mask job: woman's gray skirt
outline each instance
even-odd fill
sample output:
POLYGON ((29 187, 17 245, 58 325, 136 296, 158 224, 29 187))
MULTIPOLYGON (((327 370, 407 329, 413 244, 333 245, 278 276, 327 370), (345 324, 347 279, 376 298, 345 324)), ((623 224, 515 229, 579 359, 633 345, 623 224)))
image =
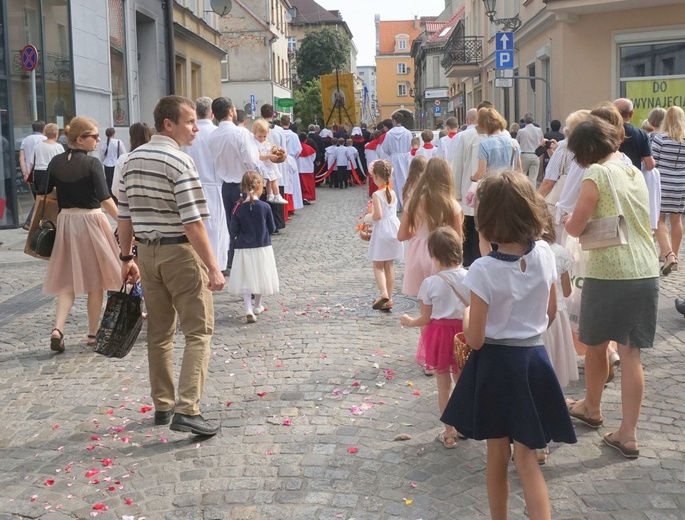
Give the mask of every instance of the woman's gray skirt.
POLYGON ((652 348, 656 330, 659 289, 659 278, 653 278, 630 280, 605 280, 585 278, 581 295, 581 302, 579 322, 579 340, 590 347, 612 340, 636 348, 652 348))

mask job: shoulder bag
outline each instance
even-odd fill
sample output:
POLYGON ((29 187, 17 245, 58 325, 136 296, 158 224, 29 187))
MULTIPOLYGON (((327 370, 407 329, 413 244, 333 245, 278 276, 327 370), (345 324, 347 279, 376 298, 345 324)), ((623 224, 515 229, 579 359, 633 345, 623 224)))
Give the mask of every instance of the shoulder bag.
MULTIPOLYGON (((463 369, 470 355, 472 349, 467 344, 463 332, 459 332, 454 336, 453 357, 459 369, 463 369)), ((467 308, 469 304, 447 277, 443 276, 440 272, 436 274, 449 285, 455 294, 467 308)))
MULTIPOLYGON (((33 218, 24 252, 32 256, 43 259, 49 259, 53 250, 56 234, 56 226, 54 221, 59 211, 57 200, 49 196, 51 195, 47 193, 43 195, 37 194, 33 218)), ((46 181, 46 192, 49 185, 50 172, 48 167, 48 175, 46 181)))
POLYGON ((592 250, 602 248, 619 246, 627 244, 627 225, 620 202, 617 195, 610 170, 605 166, 605 170, 616 208, 618 214, 591 220, 586 225, 585 229, 579 238, 581 246, 583 250, 592 250))
POLYGON ((544 198, 552 214, 555 214, 556 205, 563 190, 567 177, 565 170, 567 157, 567 149, 565 148, 562 153, 562 156, 559 177, 550 191, 544 198))

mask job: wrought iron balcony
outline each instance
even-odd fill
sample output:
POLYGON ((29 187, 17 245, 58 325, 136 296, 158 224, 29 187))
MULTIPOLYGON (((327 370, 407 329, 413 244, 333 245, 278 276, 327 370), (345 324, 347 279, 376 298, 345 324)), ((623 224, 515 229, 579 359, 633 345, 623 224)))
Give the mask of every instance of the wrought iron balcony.
POLYGON ((480 63, 483 59, 483 37, 479 36, 457 36, 450 39, 446 45, 443 59, 440 63, 446 71, 448 77, 471 76, 476 75, 480 73, 480 63))

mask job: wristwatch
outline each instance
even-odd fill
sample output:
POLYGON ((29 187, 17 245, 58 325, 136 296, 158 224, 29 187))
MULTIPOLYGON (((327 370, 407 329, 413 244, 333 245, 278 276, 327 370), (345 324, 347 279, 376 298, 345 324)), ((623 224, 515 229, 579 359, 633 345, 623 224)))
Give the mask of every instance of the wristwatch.
POLYGON ((133 254, 124 256, 120 252, 119 254, 119 259, 123 262, 129 262, 133 261, 134 257, 134 255, 133 254))

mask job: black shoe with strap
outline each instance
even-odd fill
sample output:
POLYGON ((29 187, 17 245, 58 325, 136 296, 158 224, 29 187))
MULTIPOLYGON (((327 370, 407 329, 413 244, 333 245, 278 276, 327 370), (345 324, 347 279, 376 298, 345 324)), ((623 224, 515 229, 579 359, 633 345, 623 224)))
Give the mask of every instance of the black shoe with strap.
POLYGON ((168 411, 154 411, 154 425, 164 425, 169 424, 174 413, 174 408, 168 411))

